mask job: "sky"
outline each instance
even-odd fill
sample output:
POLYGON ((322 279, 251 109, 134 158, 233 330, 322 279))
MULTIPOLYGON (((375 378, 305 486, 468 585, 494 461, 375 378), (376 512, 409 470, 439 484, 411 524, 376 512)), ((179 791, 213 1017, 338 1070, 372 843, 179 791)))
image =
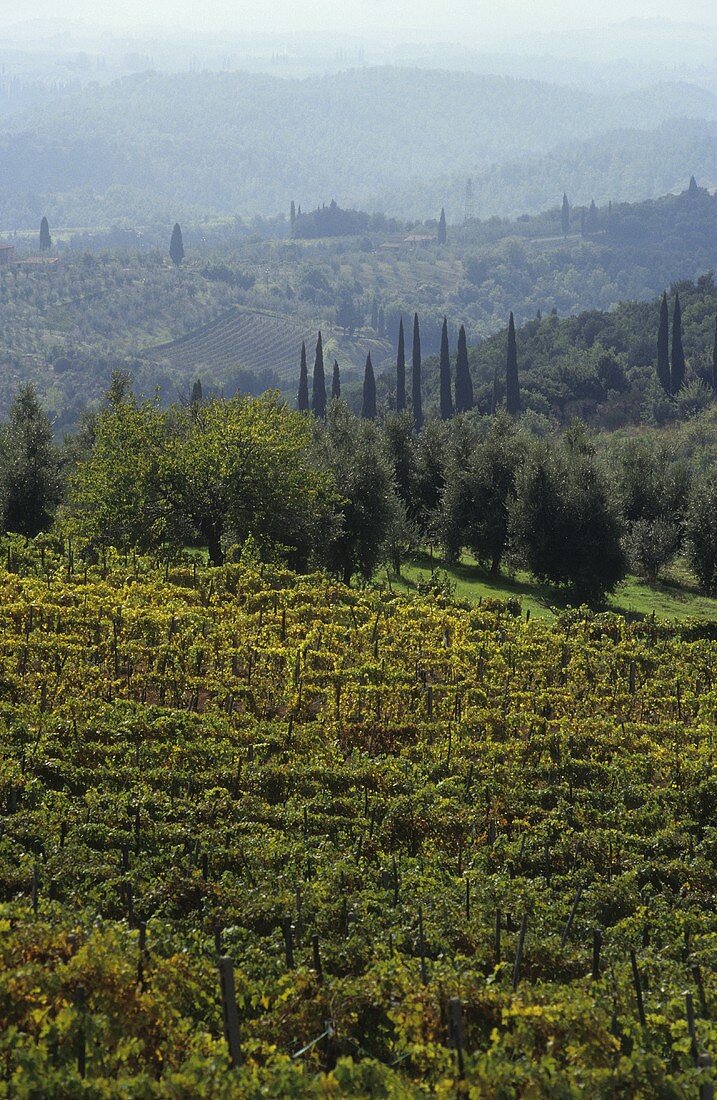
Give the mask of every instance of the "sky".
POLYGON ((619 0, 600 0, 600 5, 574 0, 440 0, 318 0, 179 0, 64 0, 60 6, 56 0, 0 0, 0 26, 35 18, 50 19, 77 19, 114 28, 132 29, 160 25, 211 31, 223 30, 280 33, 317 30, 360 35, 378 31, 408 40, 428 37, 455 40, 459 34, 464 43, 474 45, 520 31, 578 28, 633 18, 670 18, 713 25, 717 24, 716 0, 619 0))

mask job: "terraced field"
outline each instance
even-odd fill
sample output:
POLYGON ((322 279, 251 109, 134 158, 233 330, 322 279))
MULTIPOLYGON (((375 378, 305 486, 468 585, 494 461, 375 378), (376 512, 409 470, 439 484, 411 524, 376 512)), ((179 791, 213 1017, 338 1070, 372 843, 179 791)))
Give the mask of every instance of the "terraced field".
POLYGON ((147 349, 144 353, 145 358, 166 363, 179 372, 192 371, 207 371, 221 381, 232 369, 243 368, 260 376, 272 371, 281 382, 292 387, 297 379, 301 342, 305 341, 311 366, 317 331, 321 326, 328 365, 334 356, 345 369, 345 377, 349 377, 363 366, 366 354, 370 350, 377 366, 391 354, 388 342, 375 340, 348 340, 321 322, 311 322, 265 311, 234 307, 209 324, 194 330, 177 340, 147 349))

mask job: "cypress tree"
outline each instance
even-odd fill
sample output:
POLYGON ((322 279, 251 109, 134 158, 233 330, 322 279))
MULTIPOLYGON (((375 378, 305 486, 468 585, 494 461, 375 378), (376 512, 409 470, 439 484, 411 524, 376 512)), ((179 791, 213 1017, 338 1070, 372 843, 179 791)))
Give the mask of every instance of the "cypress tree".
POLYGON ((713 389, 717 390, 717 322, 716 320, 715 331, 715 336, 713 348, 712 367, 712 381, 713 389))
POLYGON ((399 326, 396 377, 396 408, 399 413, 404 411, 406 407, 405 348, 403 319, 401 314, 399 326))
POLYGON ((336 399, 340 398, 341 392, 340 377, 340 373, 338 361, 334 359, 332 382, 332 389, 331 393, 332 399, 336 399))
POLYGON ((457 413, 463 413, 473 408, 474 400, 472 381, 469 366, 465 328, 462 324, 459 331, 456 367, 455 390, 455 407, 457 413))
POLYGON ((563 235, 567 237, 570 227, 570 207, 566 192, 563 196, 561 215, 561 224, 563 235))
POLYGON ((676 294, 673 317, 671 364, 671 386, 673 394, 677 394, 684 384, 685 366, 685 361, 682 336, 682 315, 679 294, 676 294))
POLYGON ((290 224, 293 231, 296 219, 296 209, 294 200, 292 198, 290 206, 290 224))
POLYGON ((445 212, 444 208, 442 208, 438 225, 437 238, 437 243, 440 245, 445 245, 447 241, 447 228, 445 212))
POLYGON ((52 242, 47 217, 43 216, 40 225, 40 239, 39 237, 40 249, 43 251, 49 251, 52 246, 52 242))
POLYGON ((509 415, 516 416, 520 408, 520 399, 517 352, 514 317, 511 310, 509 319, 506 376, 506 405, 509 415))
POLYGON ((203 397, 201 380, 197 379, 193 384, 191 393, 190 402, 191 406, 197 406, 201 404, 203 397))
POLYGON ((361 414, 362 419, 375 420, 376 416, 376 391, 374 373, 372 365, 370 351, 366 358, 365 373, 363 387, 363 398, 361 414))
POLYGON ((447 325, 447 320, 444 315, 441 338, 440 361, 440 415, 443 420, 450 419, 453 415, 453 405, 451 393, 451 377, 450 356, 447 325))
POLYGON ((185 255, 183 243, 182 231, 178 223, 175 223, 172 233, 169 250, 170 257, 176 266, 180 265, 185 255))
POLYGON ((321 332, 319 330, 316 348, 312 384, 312 411, 317 418, 322 419, 326 417, 327 398, 326 390, 322 339, 321 332))
POLYGON ((413 327, 412 372, 412 399, 414 427, 417 432, 421 430, 423 424, 422 401, 421 366, 421 351, 419 322, 417 313, 415 313, 413 327))
POLYGON ((669 353, 669 319, 667 295, 664 291, 660 311, 660 318, 657 343, 657 376, 666 393, 671 393, 671 383, 669 353))
POLYGON ((309 412, 310 407, 309 402, 307 364, 305 343, 302 340, 300 375, 298 394, 297 407, 300 412, 309 412))

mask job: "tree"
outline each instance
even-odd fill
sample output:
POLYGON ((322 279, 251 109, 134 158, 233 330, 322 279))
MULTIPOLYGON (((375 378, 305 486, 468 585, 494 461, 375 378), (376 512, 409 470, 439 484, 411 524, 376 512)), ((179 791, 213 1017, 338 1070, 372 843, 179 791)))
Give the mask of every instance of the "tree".
POLYGON ((676 293, 673 317, 671 360, 671 388, 673 394, 677 394, 684 384, 685 368, 685 359, 683 347, 682 328, 682 318, 681 307, 678 293, 676 293))
POLYGON ((174 264, 178 267, 183 261, 185 254, 181 229, 178 223, 175 223, 171 237, 169 252, 171 258, 174 264))
POLYGON ((444 246, 447 242, 447 228, 445 211, 442 207, 438 224, 437 237, 437 243, 444 246))
POLYGON ((105 406, 95 418, 92 450, 86 460, 79 463, 71 483, 71 508, 81 534, 93 545, 112 545, 122 550, 136 547, 147 549, 161 545, 169 533, 167 509, 160 495, 159 462, 166 438, 167 420, 156 404, 148 401, 138 405, 133 395, 122 383, 122 376, 116 375, 105 406))
POLYGON ((396 376, 396 409, 399 413, 404 411, 406 407, 405 352, 404 328, 402 315, 401 314, 399 324, 396 376))
POLYGON ((669 351, 669 322, 667 293, 664 291, 661 305, 657 344, 657 376, 666 393, 671 393, 671 381, 669 351))
POLYGON ((361 415, 361 419, 374 421, 376 418, 376 389, 374 373, 371 358, 370 351, 366 359, 364 380, 363 385, 363 395, 361 415))
POLYGON ((47 217, 43 216, 41 220, 40 227, 39 243, 41 251, 49 251, 52 247, 52 241, 47 217))
POLYGON ((410 416, 404 411, 387 415, 383 425, 385 446, 392 466, 396 491, 407 512, 412 516, 416 516, 416 438, 413 434, 410 416))
POLYGON ((341 394, 340 371, 338 361, 334 359, 332 381, 332 388, 331 393, 332 399, 339 399, 341 394))
POLYGON ((632 437, 611 448, 608 465, 612 496, 627 529, 639 521, 653 523, 661 521, 681 528, 690 491, 690 469, 685 461, 675 461, 666 447, 658 445, 649 438, 632 437))
POLYGON ((96 438, 90 459, 79 465, 75 481, 73 503, 80 532, 92 541, 117 545, 155 547, 167 541, 178 547, 195 541, 206 547, 212 564, 222 564, 227 542, 242 543, 251 535, 267 558, 285 558, 295 568, 306 568, 332 508, 331 477, 313 464, 311 424, 302 416, 286 409, 275 395, 258 398, 239 397, 207 401, 195 416, 191 409, 174 407, 164 412, 150 402, 138 407, 133 399, 102 411, 98 418, 96 438))
POLYGON ((412 371, 412 403, 414 430, 419 433, 423 425, 422 398, 420 330, 419 325, 418 314, 415 312, 413 326, 412 371))
POLYGON ((717 590, 717 486, 712 478, 704 475, 693 487, 690 497, 685 526, 685 536, 689 563, 694 571, 704 592, 714 594, 717 590))
POLYGON ((712 375, 711 380, 713 389, 717 392, 717 321, 716 319, 715 328, 715 332, 712 357, 712 375))
POLYGON ((203 395, 202 390, 201 379, 196 379, 192 386, 190 401, 190 406, 197 406, 201 404, 203 395))
POLYGON ((517 416, 520 410, 520 397, 517 352, 514 318, 512 311, 509 318, 506 373, 506 407, 510 416, 517 416))
POLYGON ((362 319, 357 308, 351 288, 346 285, 342 285, 338 291, 336 301, 336 322, 348 335, 352 335, 357 325, 360 324, 362 319))
POLYGON ((450 354, 448 337, 447 320, 444 315, 441 338, 439 376, 440 380, 440 415, 442 420, 449 420, 453 415, 453 406, 451 390, 451 377, 450 354))
POLYGON ((624 576, 626 565, 620 537, 620 525, 615 511, 611 508, 607 492, 593 455, 584 448, 560 444, 552 446, 542 443, 535 445, 529 459, 517 470, 515 498, 510 507, 509 534, 511 543, 528 569, 540 580, 568 586, 578 600, 599 604, 624 576))
POLYGON ((302 341, 300 371, 300 375, 297 404, 298 411, 302 413, 306 413, 310 410, 308 387, 308 375, 305 342, 302 341))
POLYGON ((455 407, 457 413, 463 413, 472 410, 474 403, 474 397, 473 388, 469 365, 465 327, 461 325, 459 332, 456 365, 455 390, 455 407))
POLYGON ((312 410, 317 419, 325 419, 327 403, 323 354, 322 334, 319 330, 316 346, 312 385, 312 410))
POLYGON ((680 526, 661 519, 654 520, 640 519, 630 526, 625 536, 625 547, 631 567, 652 586, 656 583, 661 569, 667 566, 680 548, 682 537, 680 526))
POLYGON ((415 500, 411 515, 424 538, 432 545, 439 541, 440 533, 440 505, 446 482, 448 425, 438 420, 430 420, 415 440, 415 500))
POLYGON ((386 334, 385 329, 385 311, 383 305, 380 305, 378 313, 378 335, 379 339, 384 339, 386 334))
POLYGON ((477 560, 488 564, 493 575, 498 573, 508 540, 509 505, 514 495, 516 473, 524 452, 524 447, 513 421, 503 411, 493 421, 488 436, 483 444, 469 449, 464 461, 455 452, 446 475, 446 486, 442 501, 443 539, 448 556, 457 560, 463 547, 468 547, 477 560))
POLYGON ((402 511, 394 491, 391 465, 377 427, 369 421, 355 419, 342 403, 331 406, 327 420, 326 430, 320 433, 318 464, 331 472, 335 486, 340 487, 337 523, 326 539, 325 558, 327 566, 348 584, 357 571, 365 580, 371 580, 378 566, 388 557, 390 534, 402 511))
POLYGON ((53 433, 49 419, 41 406, 32 385, 24 385, 20 389, 9 410, 9 423, 4 427, 0 436, 0 471, 4 516, 4 529, 31 537, 48 528, 61 498, 62 487, 59 454, 53 442, 53 433))
POLYGON ((693 174, 690 178, 688 189, 688 194, 693 195, 697 193, 699 189, 696 179, 693 174))
POLYGON ((561 226, 564 237, 568 236, 570 229, 570 206, 566 192, 564 193, 562 202, 561 215, 561 226))
POLYGON ((295 225, 296 217, 296 209, 294 200, 292 198, 290 205, 290 224, 292 231, 295 225))

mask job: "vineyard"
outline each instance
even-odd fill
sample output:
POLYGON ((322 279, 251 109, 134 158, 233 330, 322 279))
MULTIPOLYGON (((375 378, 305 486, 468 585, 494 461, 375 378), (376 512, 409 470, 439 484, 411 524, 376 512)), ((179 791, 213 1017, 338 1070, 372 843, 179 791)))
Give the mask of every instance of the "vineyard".
POLYGON ((376 588, 360 591, 245 560, 212 570, 188 558, 95 557, 78 546, 48 539, 3 541, 0 593, 0 1097, 260 1097, 264 1096, 685 1097, 708 1096, 717 1046, 716 630, 708 624, 629 623, 616 615, 567 610, 554 621, 526 621, 498 602, 470 609, 431 592, 411 598, 376 588))
MULTIPOLYGON (((283 315, 236 306, 211 323, 195 330, 173 342, 153 347, 144 353, 147 358, 166 363, 183 373, 209 371, 219 380, 232 368, 242 368, 262 377, 268 369, 293 389, 298 382, 299 351, 303 340, 311 358, 316 341, 318 325, 283 315)), ((361 370, 368 350, 379 353, 379 362, 386 357, 387 346, 383 341, 371 340, 355 342, 339 336, 330 329, 324 329, 326 356, 338 356, 342 364, 361 370)))

